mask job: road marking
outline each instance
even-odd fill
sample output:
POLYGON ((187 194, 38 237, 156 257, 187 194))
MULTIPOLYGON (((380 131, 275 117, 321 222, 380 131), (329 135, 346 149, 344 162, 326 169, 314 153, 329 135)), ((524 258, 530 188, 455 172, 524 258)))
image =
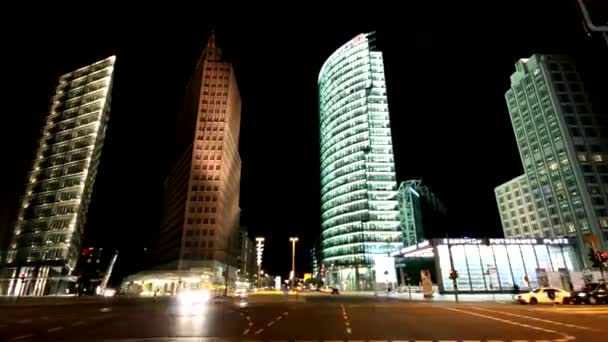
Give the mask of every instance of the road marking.
POLYGON ((506 319, 496 317, 482 314, 464 310, 454 308, 450 307, 445 307, 446 310, 449 310, 468 314, 484 318, 502 322, 531 329, 555 334, 560 335, 565 338, 570 338, 571 336, 561 332, 555 330, 543 328, 513 321, 506 319))
POLYGON ((17 336, 12 338, 12 340, 18 340, 25 339, 35 336, 32 334, 26 334, 28 335, 23 335, 17 336))
POLYGON ((251 322, 248 323, 249 326, 253 326, 253 323, 251 322))
POLYGON ((283 317, 282 316, 278 316, 276 319, 277 321, 282 319, 283 317))
POLYGON ((351 334, 352 332, 351 328, 349 326, 346 330, 347 334, 351 334))
POLYGON ((250 316, 246 316, 246 319, 250 321, 251 319, 251 317, 250 316))
POLYGON ((350 325, 348 321, 344 323, 346 324, 344 325, 349 326, 350 325))
POLYGON ((103 307, 105 308, 102 308, 98 311, 103 312, 107 312, 111 311, 111 308, 107 307, 103 307))
POLYGON ((17 322, 17 323, 22 324, 28 323, 32 321, 31 319, 23 319, 18 321, 17 322))
POLYGON ((268 323, 267 324, 268 327, 272 326, 275 322, 273 321, 271 321, 268 323))
POLYGON ((78 321, 74 323, 73 322, 72 326, 76 326, 83 325, 84 323, 84 321, 78 321))
POLYGON ((559 325, 571 328, 598 332, 599 330, 583 326, 579 326, 572 324, 548 320, 534 317, 522 315, 493 310, 477 307, 472 307, 478 310, 496 313, 502 314, 506 315, 525 319, 538 321, 551 324, 559 325))
POLYGON ((65 329, 61 326, 59 326, 57 327, 51 328, 46 331, 49 332, 53 332, 65 329))
POLYGON ((243 335, 245 335, 249 333, 250 329, 245 329, 242 334, 243 335))
POLYGON ((281 314, 285 315, 288 315, 288 312, 284 312, 281 314))
POLYGON ((264 329, 260 329, 258 330, 253 334, 257 335, 261 333, 261 331, 262 333, 264 329))

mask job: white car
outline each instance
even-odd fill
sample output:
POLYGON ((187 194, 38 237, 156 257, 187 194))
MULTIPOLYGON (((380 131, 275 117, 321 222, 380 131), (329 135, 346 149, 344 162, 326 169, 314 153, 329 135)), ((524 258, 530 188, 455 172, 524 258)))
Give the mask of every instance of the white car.
POLYGON ((570 292, 562 289, 556 288, 545 287, 536 289, 528 293, 520 294, 515 297, 518 302, 522 304, 568 304, 570 301, 570 292))

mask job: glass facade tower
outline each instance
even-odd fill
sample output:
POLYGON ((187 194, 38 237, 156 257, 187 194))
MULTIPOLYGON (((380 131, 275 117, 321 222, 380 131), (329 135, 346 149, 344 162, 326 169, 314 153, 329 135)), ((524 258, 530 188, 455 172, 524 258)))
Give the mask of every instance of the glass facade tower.
POLYGON ((556 55, 534 55, 528 59, 522 59, 516 63, 516 71, 511 77, 511 87, 506 93, 506 100, 525 172, 524 179, 520 177, 496 188, 496 196, 506 237, 554 237, 571 236, 576 238, 583 261, 587 262, 585 236, 596 235, 599 248, 606 249, 605 235, 608 228, 608 199, 606 193, 608 181, 608 104, 601 75, 606 75, 605 62, 588 59, 584 60, 556 55), (516 190, 513 185, 519 185, 516 190))
POLYGON ((382 53, 374 47, 374 34, 359 34, 334 52, 322 66, 318 79, 319 93, 320 130, 322 227, 321 246, 322 261, 326 271, 326 282, 350 289, 367 289, 373 287, 376 277, 374 272, 385 272, 374 268, 376 258, 401 247, 397 190, 382 53))
POLYGON ((7 255, 6 266, 2 278, 10 281, 1 283, 0 293, 12 295, 40 295, 64 293, 69 283, 76 279, 72 274, 79 257, 89 203, 104 141, 106 128, 109 117, 111 93, 115 56, 108 58, 61 76, 43 129, 32 170, 28 175, 26 188, 7 255))

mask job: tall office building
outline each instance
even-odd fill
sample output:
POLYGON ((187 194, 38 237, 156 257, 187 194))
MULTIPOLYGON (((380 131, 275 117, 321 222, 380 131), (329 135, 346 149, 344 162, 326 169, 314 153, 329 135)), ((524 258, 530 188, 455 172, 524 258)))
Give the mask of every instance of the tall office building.
POLYGON ((27 183, 6 260, 6 267, 3 278, 10 279, 1 292, 13 295, 41 295, 64 292, 75 279, 72 274, 79 256, 90 198, 104 141, 110 108, 111 93, 115 56, 108 58, 61 76, 42 132, 32 169, 27 178, 27 183))
POLYGON ((605 93, 605 81, 607 74, 604 60, 591 58, 580 59, 554 55, 534 55, 530 59, 520 59, 515 65, 516 71, 511 77, 511 88, 506 93, 506 99, 525 174, 496 188, 496 196, 506 237, 552 237, 571 236, 576 237, 585 262, 587 262, 585 243, 585 236, 590 235, 596 236, 600 248, 605 249, 608 228, 608 103, 605 93))
POLYGON ((398 190, 398 194, 400 218, 400 227, 402 234, 404 247, 416 244, 426 239, 444 237, 449 233, 447 225, 446 209, 442 202, 435 195, 421 180, 408 180, 401 183, 398 190))
POLYGON ((209 276, 211 282, 223 282, 226 265, 234 266, 233 274, 238 263, 240 239, 239 221, 240 215, 239 203, 241 166, 238 144, 240 130, 241 100, 232 64, 221 59, 221 49, 216 46, 215 37, 212 32, 183 99, 177 122, 177 144, 175 150, 175 163, 165 183, 165 195, 160 232, 152 252, 156 264, 162 269, 178 269, 186 273, 193 271, 198 278, 201 272, 209 276))
POLYGON ((374 45, 375 39, 373 33, 357 35, 333 53, 322 66, 318 79, 320 123, 322 229, 321 241, 322 261, 327 271, 327 282, 351 289, 366 289, 381 281, 384 272, 383 257, 401 245, 396 194, 397 189, 382 54, 374 45))

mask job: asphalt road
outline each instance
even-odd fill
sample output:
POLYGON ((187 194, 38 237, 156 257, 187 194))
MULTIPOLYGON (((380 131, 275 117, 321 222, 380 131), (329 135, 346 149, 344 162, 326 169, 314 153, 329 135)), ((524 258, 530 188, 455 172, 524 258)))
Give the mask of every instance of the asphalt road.
POLYGON ((389 298, 320 295, 295 298, 274 295, 251 296, 244 300, 215 301, 193 311, 183 311, 171 300, 120 300, 92 303, 77 303, 66 305, 0 305, 0 341, 179 341, 183 342, 260 341, 371 341, 375 342, 406 341, 608 341, 608 306, 524 306, 513 304, 473 303, 466 304, 410 302, 389 298))

